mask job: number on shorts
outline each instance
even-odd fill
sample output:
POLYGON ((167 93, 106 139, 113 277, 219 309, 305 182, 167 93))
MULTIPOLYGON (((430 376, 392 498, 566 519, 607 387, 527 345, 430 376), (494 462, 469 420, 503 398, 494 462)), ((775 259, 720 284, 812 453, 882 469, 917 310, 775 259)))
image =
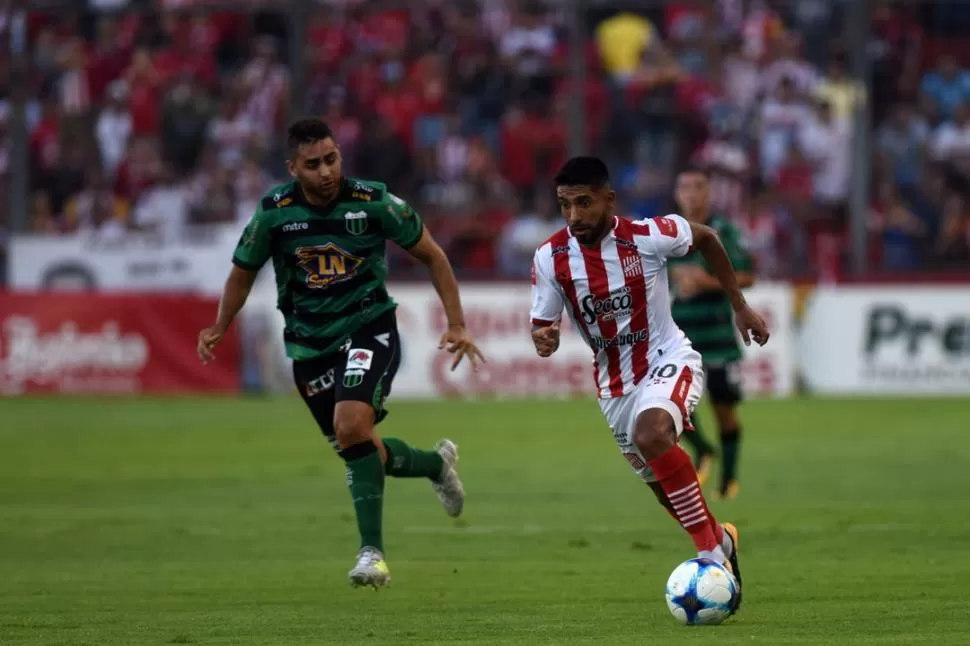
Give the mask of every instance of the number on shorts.
POLYGON ((648 375, 648 379, 662 378, 667 379, 672 378, 677 372, 677 366, 674 364, 666 364, 659 367, 655 366, 648 375))

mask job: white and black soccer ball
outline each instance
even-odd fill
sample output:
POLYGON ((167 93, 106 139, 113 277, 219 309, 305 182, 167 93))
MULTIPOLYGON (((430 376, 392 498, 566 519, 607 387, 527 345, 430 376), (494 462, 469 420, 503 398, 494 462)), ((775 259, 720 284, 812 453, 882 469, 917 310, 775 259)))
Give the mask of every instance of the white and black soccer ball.
POLYGON ((671 614, 681 623, 687 625, 714 625, 719 624, 729 617, 734 606, 739 589, 736 579, 726 567, 714 560, 702 558, 694 558, 681 563, 671 574, 666 585, 666 601, 671 614))

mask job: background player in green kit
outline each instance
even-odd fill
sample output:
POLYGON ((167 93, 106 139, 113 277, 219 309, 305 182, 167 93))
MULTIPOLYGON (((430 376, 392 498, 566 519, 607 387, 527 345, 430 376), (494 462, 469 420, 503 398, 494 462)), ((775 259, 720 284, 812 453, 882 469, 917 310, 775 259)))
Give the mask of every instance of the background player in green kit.
MULTIPOLYGON (((707 377, 707 390, 712 402, 719 428, 722 452, 722 466, 719 492, 722 497, 734 498, 738 492, 737 464, 742 430, 735 409, 742 398, 740 361, 743 353, 735 331, 733 311, 729 300, 700 254, 694 251, 681 258, 671 258, 669 262, 674 293, 672 307, 674 320, 692 342, 694 348, 701 353, 707 377)), ((741 232, 726 216, 711 212, 709 178, 704 170, 690 169, 679 173, 676 184, 676 199, 682 216, 689 221, 707 225, 717 232, 734 266, 740 287, 750 287, 754 282, 752 258, 743 245, 741 232)), ((703 436, 695 414, 691 419, 697 431, 683 435, 694 448, 698 477, 702 484, 708 478, 714 450, 703 436)))
POLYGON ((424 227, 418 213, 380 183, 345 178, 342 173, 341 154, 328 126, 317 118, 295 122, 289 129, 289 171, 295 181, 269 191, 242 234, 232 260, 233 265, 220 302, 216 323, 199 333, 198 354, 205 363, 213 358, 213 350, 243 306, 261 267, 272 259, 278 291, 278 306, 285 319, 284 340, 298 390, 325 436, 344 461, 361 539, 360 552, 348 578, 353 585, 383 586, 390 580, 382 539, 384 476, 428 478, 449 516, 458 516, 463 509, 464 491, 456 471, 457 447, 451 440, 441 440, 432 452, 415 449, 399 439, 378 437, 374 428, 387 414, 383 406, 401 359, 394 304, 386 289, 385 241, 391 240, 426 265, 445 310, 448 326, 440 345, 455 355, 452 370, 467 356, 474 366, 483 357, 466 332, 456 279, 446 255, 424 227))

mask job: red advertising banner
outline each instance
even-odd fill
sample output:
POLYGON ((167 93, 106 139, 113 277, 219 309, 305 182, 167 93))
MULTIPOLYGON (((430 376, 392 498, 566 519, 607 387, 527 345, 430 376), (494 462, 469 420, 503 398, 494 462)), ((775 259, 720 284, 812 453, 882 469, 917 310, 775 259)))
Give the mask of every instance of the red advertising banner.
POLYGON ((240 350, 238 338, 232 330, 216 350, 217 359, 203 366, 196 356, 196 339, 199 330, 212 323, 218 302, 211 298, 165 295, 113 295, 61 292, 29 294, 0 293, 0 395, 59 393, 117 394, 122 393, 151 393, 160 394, 236 392, 240 391, 240 350))

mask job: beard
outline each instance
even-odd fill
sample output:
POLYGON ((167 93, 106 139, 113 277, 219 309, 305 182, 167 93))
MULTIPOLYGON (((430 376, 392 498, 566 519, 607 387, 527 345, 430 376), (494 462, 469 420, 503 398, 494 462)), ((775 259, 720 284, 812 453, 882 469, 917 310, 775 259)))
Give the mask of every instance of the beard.
POLYGON ((595 224, 577 229, 570 227, 570 231, 580 244, 588 246, 595 244, 604 238, 610 229, 612 224, 612 217, 606 211, 595 224))

